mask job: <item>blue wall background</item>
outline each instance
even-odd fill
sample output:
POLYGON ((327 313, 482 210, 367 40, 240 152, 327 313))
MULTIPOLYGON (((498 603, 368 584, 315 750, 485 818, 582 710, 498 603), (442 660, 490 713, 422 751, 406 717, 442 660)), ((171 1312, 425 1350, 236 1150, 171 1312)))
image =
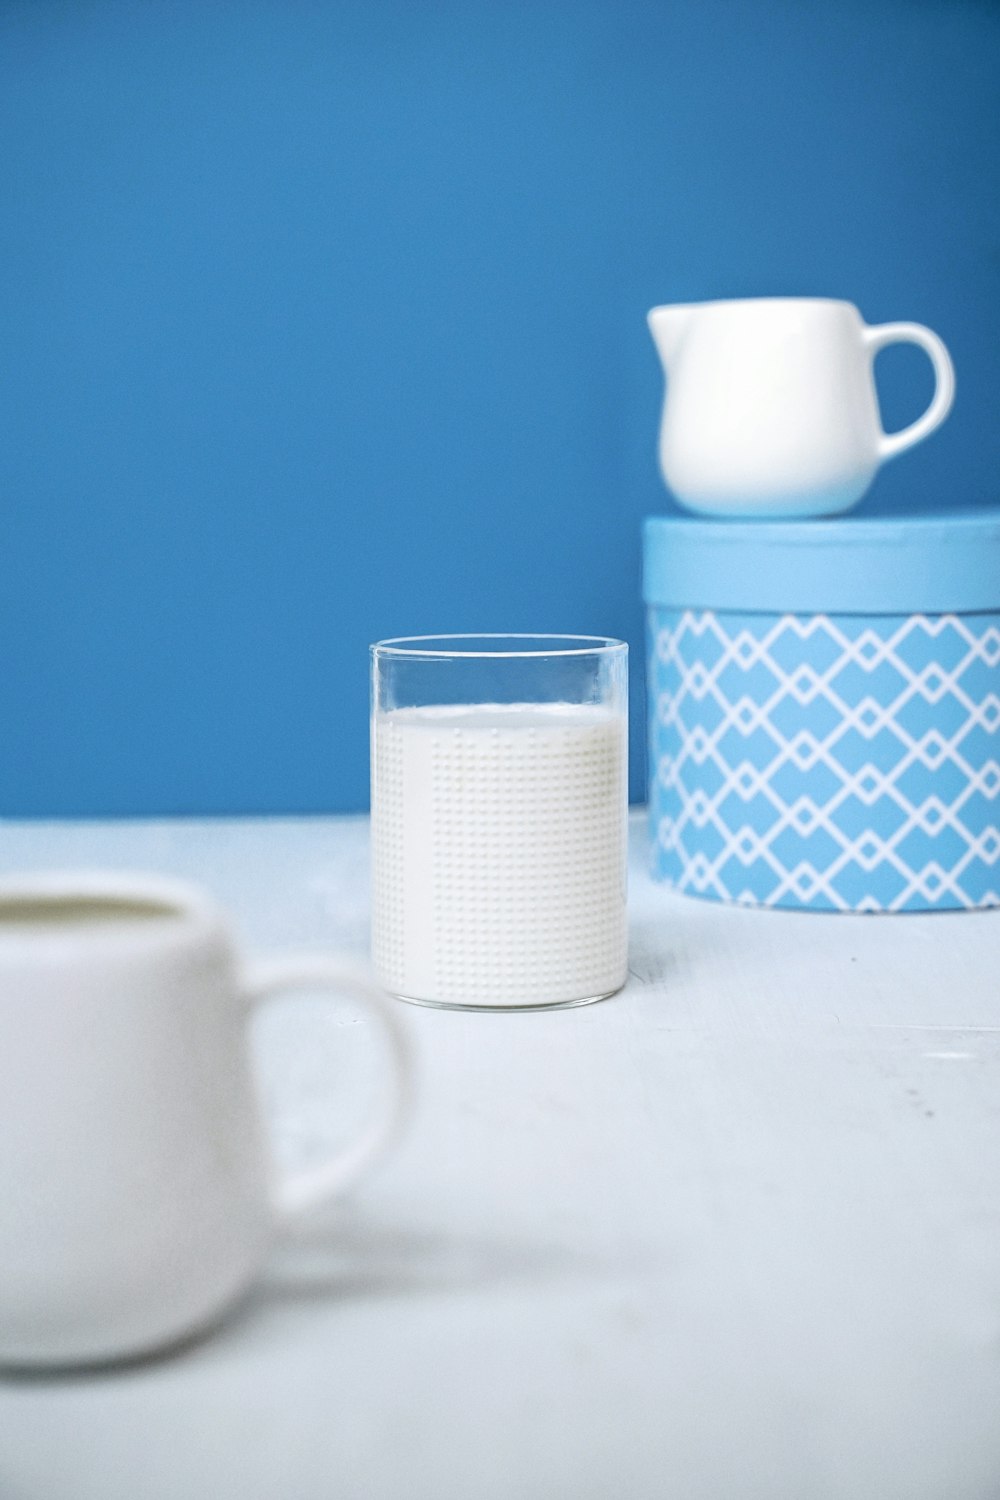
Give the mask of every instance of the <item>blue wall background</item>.
MULTIPOLYGON (((627 635, 640 669, 639 521, 668 503, 654 468, 661 381, 643 315, 657 301, 775 293, 847 296, 869 320, 928 321, 951 345, 960 380, 956 409, 942 433, 883 471, 866 510, 993 502, 1000 455, 1000 127, 1000 8, 954 0, 674 0, 419 4, 382 0, 0 4, 0 672, 0 815, 358 810, 367 803, 367 642, 396 633, 507 629, 627 635)), ((926 402, 931 380, 918 352, 894 350, 879 358, 886 424, 900 426, 926 402)), ((641 670, 635 672, 634 791, 642 791, 641 670)))

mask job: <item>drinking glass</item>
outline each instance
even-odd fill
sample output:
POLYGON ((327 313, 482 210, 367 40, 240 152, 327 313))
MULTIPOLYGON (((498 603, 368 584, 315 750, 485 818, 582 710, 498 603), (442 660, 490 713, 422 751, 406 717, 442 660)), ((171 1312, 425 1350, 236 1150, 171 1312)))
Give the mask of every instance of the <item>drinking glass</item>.
POLYGON ((581 636, 488 635, 398 638, 372 646, 372 957, 381 984, 402 999, 438 1007, 472 1009, 573 1007, 607 997, 624 985, 626 975, 627 645, 616 639, 581 636))

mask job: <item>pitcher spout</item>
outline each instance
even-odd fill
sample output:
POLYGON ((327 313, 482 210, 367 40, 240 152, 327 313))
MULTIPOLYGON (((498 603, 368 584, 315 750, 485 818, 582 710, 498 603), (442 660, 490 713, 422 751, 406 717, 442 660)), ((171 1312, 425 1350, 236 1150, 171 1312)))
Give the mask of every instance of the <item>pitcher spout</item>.
POLYGON ((694 309, 693 305, 676 304, 654 307, 648 314, 648 322, 652 336, 665 371, 669 373, 672 361, 684 332, 687 327, 694 309))

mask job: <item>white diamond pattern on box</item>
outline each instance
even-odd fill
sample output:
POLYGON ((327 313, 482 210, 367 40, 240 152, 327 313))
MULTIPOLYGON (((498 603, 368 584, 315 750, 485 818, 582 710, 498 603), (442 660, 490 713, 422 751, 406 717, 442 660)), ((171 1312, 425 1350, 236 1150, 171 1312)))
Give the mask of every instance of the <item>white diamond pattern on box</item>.
POLYGON ((650 804, 654 874, 685 893, 752 904, 868 912, 1000 906, 1000 615, 814 616, 747 614, 653 608, 650 612, 651 771, 650 804))

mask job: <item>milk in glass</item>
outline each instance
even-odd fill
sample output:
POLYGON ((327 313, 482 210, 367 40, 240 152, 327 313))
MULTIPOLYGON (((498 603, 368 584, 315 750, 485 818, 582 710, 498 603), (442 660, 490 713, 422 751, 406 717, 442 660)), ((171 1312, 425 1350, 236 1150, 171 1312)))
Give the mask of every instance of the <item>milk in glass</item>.
POLYGON ((382 984, 401 996, 431 1003, 498 1007, 579 1003, 611 993, 624 983, 626 967, 626 731, 624 715, 602 705, 553 702, 418 707, 375 712, 372 728, 373 959, 382 984))

